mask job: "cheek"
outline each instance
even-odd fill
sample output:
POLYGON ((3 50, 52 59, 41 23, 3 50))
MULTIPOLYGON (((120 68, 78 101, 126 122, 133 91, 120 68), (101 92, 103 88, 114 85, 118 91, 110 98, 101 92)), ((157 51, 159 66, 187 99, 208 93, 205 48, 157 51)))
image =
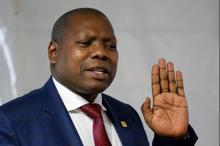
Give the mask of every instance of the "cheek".
POLYGON ((65 65, 67 70, 71 75, 72 76, 78 76, 80 75, 82 71, 82 67, 85 60, 85 56, 81 53, 79 52, 81 51, 73 51, 75 52, 71 52, 66 56, 65 61, 66 64, 63 65, 65 65))
POLYGON ((62 52, 58 57, 56 65, 57 71, 58 72, 62 73, 63 75, 68 76, 71 74, 73 74, 71 73, 77 69, 75 68, 74 70, 73 67, 76 67, 76 64, 73 58, 75 57, 70 54, 71 53, 62 52))
POLYGON ((113 79, 117 71, 118 57, 118 55, 115 55, 115 54, 111 56, 111 63, 110 63, 112 67, 112 77, 113 79))
POLYGON ((111 60, 112 64, 115 68, 117 68, 118 60, 118 54, 112 54, 111 56, 111 60))
POLYGON ((56 69, 56 73, 61 77, 63 78, 68 76, 66 75, 70 74, 68 72, 69 68, 68 67, 68 63, 67 59, 63 56, 59 56, 59 58, 56 63, 55 67, 56 69))

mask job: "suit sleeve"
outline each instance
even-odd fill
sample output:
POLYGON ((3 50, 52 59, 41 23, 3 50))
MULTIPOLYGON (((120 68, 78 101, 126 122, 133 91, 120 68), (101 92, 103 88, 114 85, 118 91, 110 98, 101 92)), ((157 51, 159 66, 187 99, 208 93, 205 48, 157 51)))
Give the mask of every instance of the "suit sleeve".
POLYGON ((152 143, 153 146, 194 146, 194 145, 196 142, 198 138, 195 132, 191 126, 189 124, 188 130, 188 134, 186 138, 179 140, 169 138, 165 137, 163 137, 156 135, 155 136, 152 143))
POLYGON ((1 110, 0 108, 0 146, 20 146, 19 142, 18 142, 16 134, 13 129, 8 119, 5 115, 1 110))

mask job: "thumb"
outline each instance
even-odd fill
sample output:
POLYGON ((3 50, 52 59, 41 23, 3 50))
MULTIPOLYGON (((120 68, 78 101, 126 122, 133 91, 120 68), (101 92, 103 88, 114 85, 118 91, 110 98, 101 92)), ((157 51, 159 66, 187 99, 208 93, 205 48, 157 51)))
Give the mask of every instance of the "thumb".
POLYGON ((151 107, 151 99, 148 97, 147 97, 141 107, 141 110, 142 112, 146 123, 151 127, 152 120, 153 114, 151 107))

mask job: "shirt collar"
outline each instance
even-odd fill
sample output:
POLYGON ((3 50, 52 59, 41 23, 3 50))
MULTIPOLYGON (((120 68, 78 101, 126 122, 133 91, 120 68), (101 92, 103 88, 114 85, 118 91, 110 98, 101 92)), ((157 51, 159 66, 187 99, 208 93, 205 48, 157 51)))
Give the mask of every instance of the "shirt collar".
MULTIPOLYGON (((58 92, 68 112, 76 110, 82 106, 89 103, 88 101, 79 95, 73 92, 60 83, 53 77, 52 76, 53 81, 58 92)), ((106 109, 102 103, 102 95, 99 93, 93 103, 95 103, 99 104, 102 108, 102 110, 106 111, 106 109)))

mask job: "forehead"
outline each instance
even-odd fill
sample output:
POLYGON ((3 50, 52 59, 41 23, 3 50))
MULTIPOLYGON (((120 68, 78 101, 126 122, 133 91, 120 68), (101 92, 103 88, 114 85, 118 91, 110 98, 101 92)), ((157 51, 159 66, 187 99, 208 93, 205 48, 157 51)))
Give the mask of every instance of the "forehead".
POLYGON ((82 31, 89 31, 87 30, 103 33, 107 33, 109 35, 113 35, 114 37, 114 31, 111 24, 108 19, 104 15, 91 13, 76 13, 78 14, 71 15, 68 20, 67 22, 66 31, 73 32, 71 33, 82 31))

